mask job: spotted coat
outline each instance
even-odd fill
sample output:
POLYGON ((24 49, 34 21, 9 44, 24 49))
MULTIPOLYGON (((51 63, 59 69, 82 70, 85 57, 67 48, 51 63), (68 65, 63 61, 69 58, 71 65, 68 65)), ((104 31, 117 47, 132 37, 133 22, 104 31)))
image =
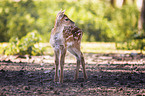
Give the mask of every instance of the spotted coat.
POLYGON ((70 42, 74 41, 79 43, 81 40, 83 33, 81 29, 80 29, 76 26, 68 26, 64 27, 63 33, 63 37, 64 37, 66 42, 70 42))

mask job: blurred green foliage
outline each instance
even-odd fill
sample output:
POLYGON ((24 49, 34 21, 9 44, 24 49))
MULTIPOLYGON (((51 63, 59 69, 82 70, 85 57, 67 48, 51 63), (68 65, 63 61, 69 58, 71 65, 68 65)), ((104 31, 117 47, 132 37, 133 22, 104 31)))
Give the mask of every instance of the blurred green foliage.
POLYGON ((65 9, 68 16, 70 18, 75 22, 77 26, 81 28, 84 32, 83 41, 95 41, 116 42, 128 42, 126 43, 138 42, 133 39, 135 34, 137 34, 137 27, 139 15, 139 12, 135 4, 128 4, 124 5, 120 8, 116 8, 112 7, 109 1, 99 0, 1 0, 0 3, 0 41, 11 41, 10 38, 15 37, 19 37, 16 39, 23 40, 24 35, 28 34, 34 30, 35 30, 41 35, 42 39, 43 42, 47 42, 49 41, 51 29, 53 28, 57 12, 61 9, 65 9))
POLYGON ((26 33, 28 34, 20 39, 20 40, 16 37, 12 37, 9 42, 8 46, 5 47, 4 52, 5 55, 17 55, 15 54, 24 55, 26 54, 31 55, 39 55, 43 54, 43 50, 44 52, 43 48, 42 48, 39 46, 38 46, 37 42, 40 42, 41 41, 41 37, 40 36, 37 32, 38 31, 32 31, 34 32, 26 33), (36 45, 37 43, 37 47, 36 45))
POLYGON ((0 41, 9 41, 10 38, 14 36, 15 36, 19 38, 20 38, 33 30, 37 28, 36 24, 35 23, 36 19, 38 19, 38 15, 37 11, 36 6, 32 0, 24 0, 19 2, 15 2, 10 0, 4 0, 0 1, 0 35, 1 33, 0 37, 0 41))

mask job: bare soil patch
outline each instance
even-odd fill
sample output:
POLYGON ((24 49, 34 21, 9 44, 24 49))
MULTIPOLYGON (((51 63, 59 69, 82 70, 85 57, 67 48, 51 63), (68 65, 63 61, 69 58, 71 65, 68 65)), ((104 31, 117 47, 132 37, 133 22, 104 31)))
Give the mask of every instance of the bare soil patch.
POLYGON ((79 79, 76 81, 74 81, 74 74, 76 66, 75 62, 75 58, 71 55, 67 53, 64 74, 64 83, 62 84, 56 83, 58 82, 53 82, 54 76, 54 62, 53 64, 54 57, 52 56, 33 56, 29 59, 28 56, 0 56, 0 96, 14 95, 35 96, 55 95, 74 96, 78 95, 82 96, 95 95, 102 96, 106 95, 107 96, 118 96, 122 95, 127 96, 125 95, 137 96, 135 95, 141 96, 145 95, 145 56, 141 54, 134 54, 136 53, 128 54, 87 54, 87 53, 83 55, 85 55, 87 75, 88 75, 88 80, 84 81, 82 71, 80 68, 79 79))

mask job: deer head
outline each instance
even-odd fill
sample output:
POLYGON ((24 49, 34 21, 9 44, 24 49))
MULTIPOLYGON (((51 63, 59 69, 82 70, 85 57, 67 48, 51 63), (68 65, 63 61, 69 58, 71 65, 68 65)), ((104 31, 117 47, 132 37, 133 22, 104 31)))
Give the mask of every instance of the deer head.
POLYGON ((56 19, 55 24, 56 27, 61 26, 74 26, 74 22, 67 17, 68 16, 64 14, 65 10, 63 11, 60 10, 57 15, 56 19))

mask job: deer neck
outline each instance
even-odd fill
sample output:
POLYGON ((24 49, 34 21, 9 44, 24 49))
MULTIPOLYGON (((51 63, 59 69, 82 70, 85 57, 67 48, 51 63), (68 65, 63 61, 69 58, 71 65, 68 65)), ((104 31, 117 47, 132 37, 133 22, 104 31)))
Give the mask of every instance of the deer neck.
POLYGON ((54 34, 60 33, 63 32, 64 26, 60 25, 62 26, 54 26, 54 34))

